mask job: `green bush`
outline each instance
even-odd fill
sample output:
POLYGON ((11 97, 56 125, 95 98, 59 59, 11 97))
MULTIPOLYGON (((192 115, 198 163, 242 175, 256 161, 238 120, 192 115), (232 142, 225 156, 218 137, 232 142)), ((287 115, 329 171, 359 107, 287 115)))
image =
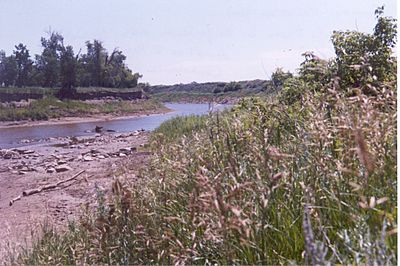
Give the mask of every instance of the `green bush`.
POLYGON ((242 89, 242 87, 240 83, 236 82, 232 82, 228 83, 224 86, 223 91, 226 92, 237 91, 242 89))

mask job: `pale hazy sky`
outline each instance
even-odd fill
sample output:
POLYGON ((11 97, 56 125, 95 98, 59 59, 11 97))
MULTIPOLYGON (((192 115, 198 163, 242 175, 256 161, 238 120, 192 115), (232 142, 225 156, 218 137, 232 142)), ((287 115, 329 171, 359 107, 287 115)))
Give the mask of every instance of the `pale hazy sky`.
POLYGON ((226 81, 268 78, 277 66, 294 72, 302 60, 301 54, 306 51, 313 51, 322 58, 333 57, 333 49, 329 38, 333 30, 355 30, 371 32, 375 23, 374 11, 378 6, 385 5, 385 15, 396 17, 396 0, 274 0, 203 0, 199 1, 179 0, 115 0, 111 1, 89 0, 0 0, 0 48, 10 54, 16 44, 21 42, 27 45, 32 55, 41 52, 40 39, 50 27, 64 36, 64 42, 73 46, 76 53, 81 48, 85 51, 85 40, 100 39, 109 52, 116 47, 122 50, 127 57, 127 64, 134 71, 143 74, 142 82, 148 82, 152 84, 167 84, 212 81, 226 81))

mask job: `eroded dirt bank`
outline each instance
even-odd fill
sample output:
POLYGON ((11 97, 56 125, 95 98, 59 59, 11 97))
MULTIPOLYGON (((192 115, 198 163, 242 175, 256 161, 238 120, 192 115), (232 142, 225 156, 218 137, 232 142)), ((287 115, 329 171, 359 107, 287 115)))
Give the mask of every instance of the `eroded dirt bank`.
POLYGON ((40 145, 4 150, 0 150, 0 226, 0 262, 9 252, 31 240, 31 231, 37 231, 42 223, 49 222, 62 230, 63 226, 67 225, 67 221, 75 219, 79 214, 85 204, 95 204, 97 192, 101 191, 108 194, 114 173, 129 172, 123 176, 128 179, 135 179, 138 169, 144 165, 149 156, 148 152, 143 151, 142 147, 148 140, 149 132, 139 131, 122 134, 97 134, 91 137, 65 138, 59 138, 40 145), (25 191, 47 186, 72 177, 81 172, 79 176, 54 188, 46 190, 27 196, 18 197, 25 191), (10 200, 18 198, 10 207, 10 200))

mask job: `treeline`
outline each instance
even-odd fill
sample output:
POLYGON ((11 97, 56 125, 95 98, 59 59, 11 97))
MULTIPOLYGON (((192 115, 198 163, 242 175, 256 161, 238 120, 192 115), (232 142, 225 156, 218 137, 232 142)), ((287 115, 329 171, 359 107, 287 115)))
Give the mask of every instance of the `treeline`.
POLYGON ((11 55, 7 56, 3 50, 0 50, 0 86, 10 87, 11 86, 21 87, 30 86, 53 87, 60 87, 64 89, 71 89, 75 87, 98 87, 121 88, 131 88, 137 86, 138 80, 141 76, 139 73, 134 73, 129 69, 125 63, 126 57, 123 52, 116 48, 109 54, 100 40, 86 41, 86 53, 75 53, 72 45, 64 45, 64 37, 60 34, 56 32, 49 32, 48 38, 41 37, 41 45, 43 49, 42 54, 36 54, 33 60, 25 44, 21 43, 15 46, 15 49, 11 55))

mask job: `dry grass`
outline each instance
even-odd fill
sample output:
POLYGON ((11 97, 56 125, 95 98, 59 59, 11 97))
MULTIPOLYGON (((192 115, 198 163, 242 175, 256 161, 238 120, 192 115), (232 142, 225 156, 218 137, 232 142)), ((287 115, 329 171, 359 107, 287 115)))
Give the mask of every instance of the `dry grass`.
POLYGON ((290 263, 309 264, 393 264, 397 263, 396 151, 396 94, 394 89, 386 88, 377 96, 358 95, 350 97, 330 87, 323 93, 305 95, 294 105, 283 105, 277 102, 254 99, 244 100, 226 115, 215 114, 207 118, 176 119, 161 127, 152 144, 155 154, 147 169, 140 174, 135 183, 124 184, 117 180, 113 186, 114 197, 107 201, 99 194, 99 209, 94 213, 90 211, 65 234, 61 236, 51 230, 46 230, 43 238, 33 249, 19 257, 20 262, 30 264, 154 264, 202 264, 207 263, 230 264, 286 264, 290 263))

